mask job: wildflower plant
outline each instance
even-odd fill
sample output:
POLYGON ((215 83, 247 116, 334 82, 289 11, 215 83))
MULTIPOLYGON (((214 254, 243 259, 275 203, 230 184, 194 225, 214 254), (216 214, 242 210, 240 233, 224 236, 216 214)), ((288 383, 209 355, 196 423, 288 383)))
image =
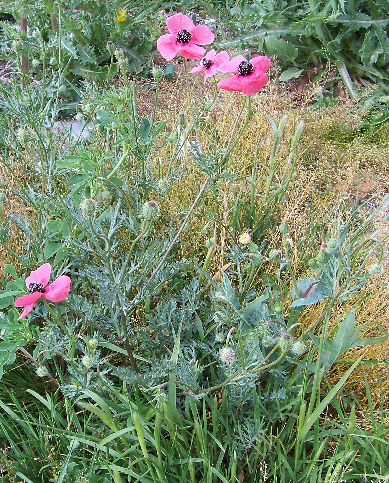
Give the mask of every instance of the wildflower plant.
MULTIPOLYGON (((57 417, 70 453, 60 472, 101 478, 148 477, 147 481, 210 481, 222 474, 222 481, 236 481, 239 469, 255 463, 262 441, 289 424, 299 430, 294 442, 297 468, 303 437, 316 435, 312 428, 341 386, 340 382, 321 399, 320 388, 325 374, 347 349, 385 340, 385 330, 379 338, 362 338, 352 312, 339 322, 336 333, 329 333, 331 308, 357 293, 378 270, 370 260, 382 256, 380 239, 355 223, 356 211, 333 235, 310 264, 307 277, 294 273, 291 256, 290 228, 277 208, 292 179, 303 124, 299 124, 288 145, 284 173, 278 173, 278 148, 288 118, 269 122, 274 135, 266 180, 259 184, 258 161, 253 161, 249 201, 240 202, 239 180, 231 171, 235 150, 254 115, 250 98, 267 86, 270 60, 266 55, 230 59, 228 53, 203 49, 215 39, 211 29, 180 13, 167 17, 168 32, 159 38, 156 46, 167 61, 178 55, 201 61, 190 73, 234 74, 218 82, 219 89, 241 93, 243 97, 228 139, 222 144, 213 130, 207 143, 199 134, 203 112, 193 108, 193 99, 187 99, 188 110, 174 123, 158 118, 157 108, 161 74, 154 75, 155 102, 148 113, 139 113, 135 83, 128 78, 126 61, 121 60, 121 82, 114 86, 85 81, 77 111, 88 120, 88 138, 48 129, 59 115, 59 94, 47 108, 45 95, 30 85, 25 91, 18 85, 7 88, 1 106, 13 109, 14 119, 11 123, 2 115, 2 129, 8 133, 1 144, 5 159, 28 160, 24 176, 32 181, 18 187, 19 199, 38 216, 22 216, 0 212, 0 241, 18 267, 7 266, 0 298, 0 368, 10 366, 20 353, 33 364, 36 375, 47 382, 48 399, 59 393, 64 397, 64 416, 57 417), (192 254, 183 244, 190 221, 204 204, 208 223, 216 227, 205 256, 192 254), (188 152, 199 180, 189 202, 183 199, 178 217, 170 213, 170 191, 182 189, 188 152), (310 327, 304 327, 299 318, 306 306, 325 301, 322 313, 310 327), (236 199, 231 216, 221 212, 219 189, 228 183, 236 199), (10 246, 11 226, 22 232, 26 250, 16 254, 10 246), (211 276, 223 231, 226 262, 215 276, 211 276), (91 427, 82 429, 77 413, 80 409, 91 427), (268 235, 277 233, 279 247, 270 246, 268 235), (85 457, 91 450, 102 456, 91 462, 85 457), (249 101, 246 117, 242 119, 247 97, 249 101), (58 278, 49 284, 52 270, 58 278), (35 116, 41 123, 28 122, 35 116), (15 307, 25 307, 21 315, 15 307)), ((109 47, 110 58, 122 59, 122 52, 109 47)), ((5 162, 6 169, 17 179, 13 163, 5 162)), ((39 394, 33 395, 47 407, 55 407, 39 394)), ((116 21, 124 24, 127 12, 119 11, 116 21)), ((341 379, 342 385, 357 364, 357 360, 341 379)), ((218 90, 208 110, 217 103, 218 90)))

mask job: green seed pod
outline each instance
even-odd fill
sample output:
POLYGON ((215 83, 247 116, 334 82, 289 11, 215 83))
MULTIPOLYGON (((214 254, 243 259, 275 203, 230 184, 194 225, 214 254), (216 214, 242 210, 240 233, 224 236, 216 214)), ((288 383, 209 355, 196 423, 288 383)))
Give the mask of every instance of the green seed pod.
POLYGON ((129 64, 128 57, 127 59, 124 55, 120 57, 119 56, 118 63, 120 73, 124 75, 125 74, 128 72, 129 68, 129 64))
POLYGON ((153 221, 158 217, 160 213, 160 209, 158 204, 155 200, 151 200, 143 204, 142 211, 142 218, 147 221, 153 221))
POLYGON ((121 49, 115 49, 114 51, 114 55, 117 61, 118 59, 119 61, 119 58, 123 56, 123 50, 121 49))
POLYGON ((96 203, 93 199, 89 198, 85 198, 80 204, 80 210, 82 214, 85 218, 91 218, 96 212, 96 203))
POLYGON ((19 127, 16 133, 16 136, 19 142, 22 147, 27 148, 33 137, 30 128, 27 126, 23 126, 19 127))

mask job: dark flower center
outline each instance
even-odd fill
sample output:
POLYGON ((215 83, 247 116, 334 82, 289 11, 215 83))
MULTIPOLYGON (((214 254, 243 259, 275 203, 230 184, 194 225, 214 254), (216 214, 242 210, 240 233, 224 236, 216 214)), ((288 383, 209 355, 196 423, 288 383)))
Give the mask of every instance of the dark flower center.
POLYGON ((254 67, 250 62, 246 61, 243 61, 239 64, 238 69, 238 74, 242 76, 246 76, 250 75, 254 71, 254 67))
POLYGON ((188 44, 191 40, 192 36, 190 32, 189 32, 185 29, 181 29, 183 30, 178 31, 177 36, 176 35, 177 42, 184 44, 188 44))
POLYGON ((212 65, 214 65, 213 61, 209 60, 205 58, 203 58, 202 61, 202 63, 205 68, 205 69, 209 69, 212 65))
POLYGON ((45 291, 45 287, 40 283, 32 282, 34 283, 30 283, 28 287, 28 292, 32 294, 33 293, 37 292, 44 293, 45 291))

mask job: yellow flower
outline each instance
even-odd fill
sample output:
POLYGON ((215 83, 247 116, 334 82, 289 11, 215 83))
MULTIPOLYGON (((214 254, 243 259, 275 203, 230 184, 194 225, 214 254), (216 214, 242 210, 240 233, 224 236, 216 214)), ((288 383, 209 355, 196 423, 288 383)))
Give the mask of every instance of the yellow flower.
POLYGON ((120 9, 119 11, 119 15, 117 16, 117 20, 120 22, 124 22, 126 20, 126 16, 125 15, 127 11, 124 9, 120 9))

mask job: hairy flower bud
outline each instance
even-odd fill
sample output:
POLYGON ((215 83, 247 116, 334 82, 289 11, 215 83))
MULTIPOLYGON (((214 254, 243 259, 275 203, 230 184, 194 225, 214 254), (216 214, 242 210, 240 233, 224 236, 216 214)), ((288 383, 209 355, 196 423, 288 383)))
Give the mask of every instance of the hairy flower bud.
POLYGON ((142 218, 147 221, 153 221, 158 217, 160 213, 160 209, 158 203, 153 200, 152 200, 145 202, 142 208, 142 218))
POLYGON ((327 247, 330 249, 336 248, 338 245, 338 240, 336 238, 332 238, 327 241, 327 247))
POLYGON ((90 350, 94 351, 98 345, 98 340, 94 338, 90 339, 87 343, 87 346, 88 344, 90 350))
POLYGON ((48 372, 47 368, 45 366, 41 366, 41 365, 36 369, 36 373, 38 377, 43 377, 47 376, 48 372))
POLYGON ((115 49, 114 43, 112 41, 108 41, 106 44, 106 49, 109 53, 110 55, 114 55, 115 49))
POLYGON ((82 214, 85 218, 91 218, 96 212, 96 203, 93 199, 89 198, 85 198, 80 204, 80 210, 82 214))
POLYGON ((158 189, 161 194, 165 194, 168 190, 169 186, 169 182, 168 178, 162 178, 158 180, 158 189))
POLYGON ((299 341, 296 341, 296 342, 292 344, 292 346, 290 350, 292 353, 294 355, 298 357, 302 355, 304 352, 306 348, 306 346, 303 342, 299 341))
POLYGON ((240 244, 244 245, 248 245, 251 241, 251 237, 249 233, 245 232, 241 234, 238 241, 239 241, 240 244))
POLYGON ((23 49, 24 44, 23 41, 23 40, 17 38, 12 41, 12 49, 16 54, 20 54, 23 49))
POLYGON ((152 72, 153 77, 156 81, 160 80, 163 76, 163 72, 161 68, 159 67, 153 67, 152 72))
POLYGON ((383 269, 381 265, 377 263, 374 263, 368 267, 368 271, 370 275, 375 276, 379 275, 381 274, 383 269))
POLYGON ((220 359, 224 362, 232 362, 235 358, 235 354, 234 350, 228 347, 225 347, 220 350, 219 355, 220 359))
POLYGON ((282 352, 287 352, 290 348, 292 344, 292 340, 291 336, 287 333, 286 333, 282 335, 279 341, 279 345, 282 352))
POLYGON ((19 142, 22 147, 27 148, 32 139, 32 133, 29 127, 27 126, 22 126, 20 127, 19 127, 16 133, 16 136, 19 142))
POLYGON ((92 358, 90 356, 86 355, 82 358, 82 363, 85 367, 89 368, 91 366, 92 362, 92 358))
POLYGON ((274 311, 277 313, 282 313, 283 309, 283 305, 279 302, 276 302, 274 305, 274 311))
POLYGON ((128 58, 127 58, 123 55, 119 57, 118 62, 119 70, 121 74, 125 74, 128 72, 129 68, 129 63, 128 58))
POLYGON ((320 249, 320 250, 316 258, 317 262, 320 263, 324 263, 326 259, 326 253, 324 249, 320 249))

